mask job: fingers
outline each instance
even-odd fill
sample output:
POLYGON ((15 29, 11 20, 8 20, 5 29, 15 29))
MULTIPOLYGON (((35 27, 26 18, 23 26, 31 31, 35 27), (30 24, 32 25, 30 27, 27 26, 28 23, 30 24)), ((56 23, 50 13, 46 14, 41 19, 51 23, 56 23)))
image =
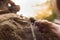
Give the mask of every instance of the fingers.
POLYGON ((42 32, 47 32, 52 28, 48 27, 52 24, 48 22, 50 21, 44 20, 38 20, 40 21, 36 21, 35 24, 41 33, 42 32))
POLYGON ((44 32, 51 31, 57 34, 58 35, 60 35, 60 25, 54 23, 46 20, 38 20, 40 21, 36 21, 35 24, 38 28, 40 32, 43 31, 44 32))
POLYGON ((48 26, 52 25, 52 23, 46 20, 40 20, 35 22, 36 26, 44 25, 47 26, 48 24, 48 26))
POLYGON ((48 31, 55 31, 60 27, 58 25, 52 22, 45 20, 38 20, 40 21, 36 21, 35 24, 41 32, 43 30, 48 31))

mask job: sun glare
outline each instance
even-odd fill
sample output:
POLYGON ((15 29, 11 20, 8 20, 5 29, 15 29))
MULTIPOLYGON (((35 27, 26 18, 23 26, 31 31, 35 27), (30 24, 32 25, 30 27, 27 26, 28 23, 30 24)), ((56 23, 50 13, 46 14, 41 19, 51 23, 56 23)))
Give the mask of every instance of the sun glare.
POLYGON ((24 16, 29 17, 33 17, 37 15, 39 13, 40 15, 40 13, 44 14, 45 11, 45 9, 47 13, 45 14, 49 13, 49 12, 52 13, 49 11, 48 13, 47 9, 48 10, 51 10, 49 8, 50 4, 49 6, 49 3, 47 3, 47 0, 13 0, 16 4, 20 5, 20 9, 21 8, 19 12, 16 14, 20 14, 18 15, 22 14, 24 16), (44 9, 44 12, 43 11, 44 9))

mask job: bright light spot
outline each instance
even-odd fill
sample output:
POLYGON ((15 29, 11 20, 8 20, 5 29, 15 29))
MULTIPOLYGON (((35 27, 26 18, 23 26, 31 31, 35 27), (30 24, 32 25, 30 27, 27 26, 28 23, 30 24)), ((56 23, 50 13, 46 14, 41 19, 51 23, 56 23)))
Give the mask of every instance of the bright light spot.
POLYGON ((46 2, 48 0, 11 0, 13 1, 17 4, 20 5, 21 9, 20 10, 17 14, 22 14, 24 16, 29 17, 33 17, 35 15, 35 11, 38 10, 42 10, 47 8, 45 6, 35 7, 33 7, 37 4, 41 4, 46 2))

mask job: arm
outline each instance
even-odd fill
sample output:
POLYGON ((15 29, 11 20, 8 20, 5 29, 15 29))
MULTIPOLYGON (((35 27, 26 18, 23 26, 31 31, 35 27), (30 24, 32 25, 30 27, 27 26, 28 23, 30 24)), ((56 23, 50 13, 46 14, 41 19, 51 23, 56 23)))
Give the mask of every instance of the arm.
MULTIPOLYGON (((58 35, 57 35, 60 38, 60 25, 53 23, 53 22, 50 22, 46 20, 37 21, 35 24, 36 26, 38 26, 39 29, 41 29, 40 27, 44 27, 45 29, 48 29, 48 31, 51 31, 58 35)), ((47 31, 47 30, 46 31, 47 31)))

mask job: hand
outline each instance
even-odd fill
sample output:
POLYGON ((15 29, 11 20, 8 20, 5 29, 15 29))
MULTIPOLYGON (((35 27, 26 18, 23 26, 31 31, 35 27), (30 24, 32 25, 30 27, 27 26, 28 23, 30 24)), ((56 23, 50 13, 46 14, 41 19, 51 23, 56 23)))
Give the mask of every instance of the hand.
POLYGON ((55 32, 53 33, 58 34, 56 35, 60 37, 60 25, 54 23, 46 20, 39 20, 41 21, 37 21, 36 20, 35 25, 38 27, 39 31, 44 31, 42 32, 46 31, 44 32, 50 31, 55 32))
POLYGON ((9 7, 10 12, 15 13, 19 11, 20 10, 20 6, 18 5, 14 6, 9 7))
POLYGON ((16 11, 19 11, 20 10, 20 6, 18 5, 14 6, 13 5, 13 9, 16 11))

